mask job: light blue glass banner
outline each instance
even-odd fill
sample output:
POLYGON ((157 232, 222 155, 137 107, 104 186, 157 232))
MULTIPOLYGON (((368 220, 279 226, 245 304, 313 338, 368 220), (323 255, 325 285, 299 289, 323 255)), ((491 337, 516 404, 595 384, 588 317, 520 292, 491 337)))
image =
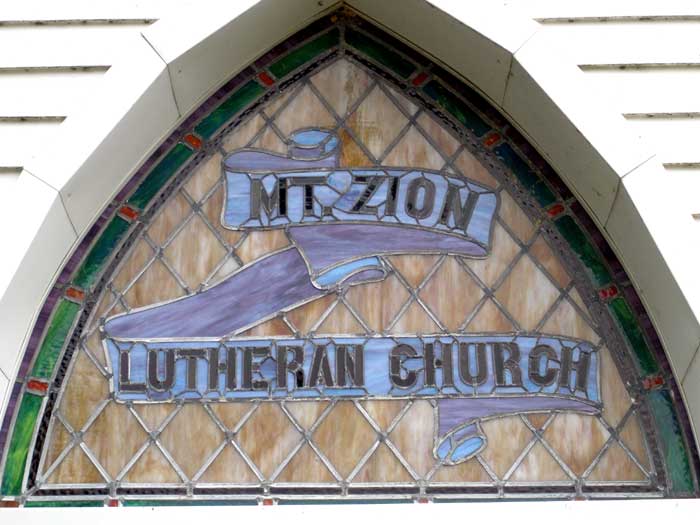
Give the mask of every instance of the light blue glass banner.
POLYGON ((285 155, 263 150, 245 149, 231 153, 225 160, 226 198, 222 215, 222 225, 232 229, 256 229, 317 224, 340 223, 400 225, 454 235, 475 244, 469 251, 472 256, 487 254, 492 221, 497 207, 497 196, 493 191, 475 182, 448 173, 404 167, 369 168, 342 168, 338 167, 340 146, 337 136, 331 130, 303 129, 291 134, 289 154, 285 155))
POLYGON ((311 400, 341 398, 364 399, 424 398, 434 400, 439 416, 435 454, 446 462, 460 462, 471 457, 485 446, 485 438, 479 427, 480 421, 509 414, 564 410, 593 414, 600 410, 598 375, 599 360, 597 350, 588 342, 557 337, 510 335, 460 336, 280 339, 246 339, 224 342, 202 341, 166 341, 154 342, 105 340, 113 372, 113 389, 116 400, 121 402, 222 401, 293 399, 311 400))

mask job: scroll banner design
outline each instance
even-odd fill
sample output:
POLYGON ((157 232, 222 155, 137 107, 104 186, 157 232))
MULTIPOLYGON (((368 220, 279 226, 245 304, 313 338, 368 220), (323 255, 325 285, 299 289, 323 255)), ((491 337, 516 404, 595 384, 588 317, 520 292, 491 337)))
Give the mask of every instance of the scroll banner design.
POLYGON ((112 317, 103 324, 104 345, 112 367, 114 398, 121 402, 165 402, 177 400, 224 401, 252 399, 301 399, 360 398, 365 399, 426 398, 437 405, 435 456, 445 464, 458 464, 478 454, 487 444, 480 422, 503 415, 560 410, 594 414, 600 412, 597 350, 587 341, 533 334, 376 336, 362 337, 253 338, 240 336, 246 329, 343 287, 383 280, 390 272, 382 256, 401 254, 447 254, 469 257, 486 257, 497 201, 495 193, 474 183, 440 173, 421 170, 338 168, 338 139, 333 133, 322 130, 300 130, 292 136, 289 156, 254 150, 234 151, 224 162, 227 194, 221 222, 231 229, 285 228, 292 245, 248 264, 222 281, 193 295, 112 317))

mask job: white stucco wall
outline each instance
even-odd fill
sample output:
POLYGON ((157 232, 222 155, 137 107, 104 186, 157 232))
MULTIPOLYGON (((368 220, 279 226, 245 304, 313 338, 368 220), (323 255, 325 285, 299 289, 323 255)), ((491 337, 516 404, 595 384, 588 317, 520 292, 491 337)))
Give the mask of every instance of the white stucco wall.
MULTIPOLYGON (((350 4, 427 51, 467 79, 505 112, 566 180, 600 226, 630 274, 664 342, 696 423, 700 422, 700 281, 694 276, 700 249, 700 226, 692 216, 700 211, 700 147, 700 59, 700 1, 569 1, 505 0, 489 3, 461 0, 432 0, 438 11, 421 0, 384 1, 350 0, 350 4)), ((306 0, 224 2, 215 0, 75 1, 28 0, 0 6, 0 47, 13 52, 0 54, 0 231, 5 252, 0 265, 0 407, 3 403, 29 329, 58 268, 106 202, 175 124, 219 85, 228 75, 338 2, 306 0)))

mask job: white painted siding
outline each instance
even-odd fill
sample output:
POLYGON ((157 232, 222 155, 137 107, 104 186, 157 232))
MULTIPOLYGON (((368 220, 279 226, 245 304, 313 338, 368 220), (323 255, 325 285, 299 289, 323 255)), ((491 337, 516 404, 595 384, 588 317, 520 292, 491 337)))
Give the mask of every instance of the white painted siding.
MULTIPOLYGON (((0 8, 0 86, 0 192, 11 192, 12 182, 31 156, 38 154, 61 128, 61 122, 97 90, 101 89, 102 77, 112 64, 127 54, 130 40, 140 36, 141 31, 156 20, 179 9, 194 8, 192 0, 65 0, 58 2, 47 0, 24 0, 20 2, 3 2, 0 8)), ((206 8, 206 1, 196 3, 197 8, 206 8)))
POLYGON ((37 69, 26 71, 0 71, 0 88, 2 92, 0 99, 0 120, 18 120, 24 117, 37 118, 50 117, 54 118, 59 117, 64 118, 70 114, 77 104, 92 91, 99 88, 101 77, 105 70, 73 71, 69 69, 55 69, 51 70, 37 69))
POLYGON ((510 9, 523 13, 539 22, 545 37, 551 41, 552 52, 565 57, 583 70, 593 92, 625 117, 632 133, 641 138, 651 154, 656 154, 667 168, 668 180, 663 182, 687 188, 687 193, 679 199, 689 215, 697 215, 700 211, 700 189, 700 39, 700 2, 693 0, 667 0, 663 2, 636 0, 601 0, 575 1, 539 0, 504 0, 503 4, 510 9))
POLYGON ((9 52, 0 53, 0 71, 10 67, 14 69, 89 66, 110 66, 123 50, 121 43, 126 35, 137 34, 151 23, 139 21, 115 24, 103 23, 71 23, 55 22, 42 25, 29 24, 9 25, 0 18, 0 46, 9 52))

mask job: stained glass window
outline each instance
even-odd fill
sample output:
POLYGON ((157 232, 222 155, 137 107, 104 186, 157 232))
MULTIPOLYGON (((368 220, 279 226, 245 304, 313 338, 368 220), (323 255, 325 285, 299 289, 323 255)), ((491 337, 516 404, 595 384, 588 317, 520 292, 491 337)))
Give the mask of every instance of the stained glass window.
POLYGON ((624 273, 574 197, 524 139, 473 91, 419 54, 354 15, 345 13, 318 21, 232 79, 174 134, 124 189, 95 226, 94 235, 68 265, 47 303, 46 328, 38 325, 8 414, 2 495, 34 505, 54 500, 108 502, 292 499, 428 499, 690 495, 698 490, 676 389, 654 334, 640 325, 645 315, 624 273))

